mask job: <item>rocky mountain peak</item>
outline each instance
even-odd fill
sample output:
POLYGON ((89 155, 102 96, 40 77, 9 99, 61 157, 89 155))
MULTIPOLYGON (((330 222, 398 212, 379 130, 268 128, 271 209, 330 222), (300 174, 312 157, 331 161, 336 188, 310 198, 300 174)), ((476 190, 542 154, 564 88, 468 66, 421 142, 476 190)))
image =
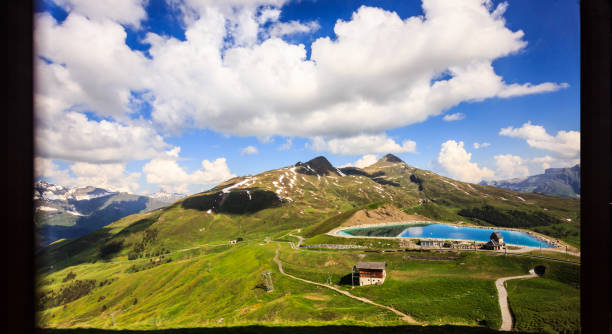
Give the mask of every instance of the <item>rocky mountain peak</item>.
POLYGON ((394 163, 403 163, 403 160, 402 160, 396 156, 392 154, 387 154, 378 161, 384 161, 394 163))
POLYGON ((305 163, 298 162, 295 166, 300 167, 296 171, 303 174, 312 175, 323 175, 336 174, 341 175, 339 170, 332 165, 324 156, 319 156, 312 159, 305 163))

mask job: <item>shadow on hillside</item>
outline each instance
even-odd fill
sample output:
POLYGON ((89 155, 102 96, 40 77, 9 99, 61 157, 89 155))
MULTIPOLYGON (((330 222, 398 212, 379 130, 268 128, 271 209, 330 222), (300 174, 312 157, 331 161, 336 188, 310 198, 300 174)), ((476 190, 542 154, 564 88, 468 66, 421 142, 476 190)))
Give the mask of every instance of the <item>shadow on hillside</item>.
POLYGON ((56 246, 51 246, 40 251, 36 255, 36 265, 39 270, 38 274, 49 273, 47 272, 58 271, 66 267, 81 264, 86 262, 103 260, 107 257, 120 251, 124 247, 122 237, 145 230, 157 221, 157 217, 151 217, 138 220, 116 234, 111 234, 111 228, 107 227, 103 227, 91 233, 85 235, 81 237, 56 246))
MULTIPOLYGON (((147 208, 148 197, 142 197, 132 200, 128 200, 114 201, 105 207, 101 209, 108 199, 107 197, 103 197, 79 202, 89 202, 84 204, 80 204, 79 211, 85 216, 79 216, 74 225, 69 226, 55 225, 43 225, 37 229, 41 237, 39 250, 50 244, 52 242, 61 239, 74 239, 91 233, 111 223, 131 214, 139 213, 147 208)), ((76 200, 69 203, 78 203, 76 200)))
POLYGON ((205 194, 188 198, 182 202, 182 207, 188 209, 193 209, 201 211, 206 211, 210 210, 219 213, 241 214, 250 213, 254 213, 268 208, 280 206, 282 203, 278 196, 274 192, 266 190, 248 189, 241 189, 225 193, 219 192, 211 194, 205 194))
POLYGON ((338 283, 339 285, 346 286, 355 285, 359 285, 358 276, 356 275, 348 274, 344 276, 343 276, 338 283))
MULTIPOLYGON (((117 330, 95 329, 43 329, 38 331, 38 333, 51 334, 51 333, 70 334, 84 333, 91 334, 113 334, 120 333, 133 334, 148 333, 162 334, 179 333, 188 334, 203 333, 207 334, 228 333, 262 333, 285 334, 318 333, 350 334, 365 333, 379 333, 383 334, 400 333, 444 334, 451 333, 483 334, 498 333, 497 330, 481 327, 457 326, 446 325, 446 326, 413 326, 406 326, 370 327, 364 326, 306 326, 284 327, 251 326, 237 327, 215 328, 189 328, 157 330, 117 330)), ((525 333, 523 332, 511 332, 514 333, 525 333)))

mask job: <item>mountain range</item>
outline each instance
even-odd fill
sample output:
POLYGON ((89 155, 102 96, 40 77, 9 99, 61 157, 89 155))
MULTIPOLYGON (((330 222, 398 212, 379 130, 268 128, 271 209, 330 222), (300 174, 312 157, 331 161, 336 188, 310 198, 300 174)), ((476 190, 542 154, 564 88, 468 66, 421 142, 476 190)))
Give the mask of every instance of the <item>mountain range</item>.
POLYGON ((179 199, 185 195, 168 193, 163 191, 148 196, 136 195, 123 192, 116 192, 91 186, 83 187, 66 187, 41 181, 34 183, 33 197, 35 206, 34 222, 35 222, 38 246, 43 247, 60 239, 75 238, 92 232, 112 222, 131 214, 153 210, 163 207, 179 199))
MULTIPOLYGON (((45 253, 46 263, 54 263, 70 254, 79 254, 79 261, 95 259, 104 247, 115 245, 112 256, 134 252, 144 230, 154 230, 158 240, 164 240, 155 247, 172 250, 209 243, 223 243, 239 237, 253 238, 295 229, 303 229, 308 236, 327 232, 322 228, 334 228, 321 223, 334 216, 344 214, 370 203, 388 203, 408 214, 418 214, 437 221, 448 222, 464 221, 479 225, 526 228, 579 245, 580 224, 579 201, 534 193, 521 193, 501 188, 462 182, 411 166, 389 153, 371 166, 363 168, 352 167, 336 168, 324 157, 317 157, 311 160, 253 175, 232 178, 207 191, 183 198, 164 208, 146 213, 128 216, 83 237, 54 245, 45 253)), ((139 211, 144 211, 146 206, 142 204, 139 211)))
POLYGON ((580 164, 570 168, 552 168, 546 169, 544 174, 535 175, 524 178, 517 178, 508 180, 494 181, 481 181, 480 184, 504 188, 520 192, 529 192, 575 198, 580 199, 580 164))

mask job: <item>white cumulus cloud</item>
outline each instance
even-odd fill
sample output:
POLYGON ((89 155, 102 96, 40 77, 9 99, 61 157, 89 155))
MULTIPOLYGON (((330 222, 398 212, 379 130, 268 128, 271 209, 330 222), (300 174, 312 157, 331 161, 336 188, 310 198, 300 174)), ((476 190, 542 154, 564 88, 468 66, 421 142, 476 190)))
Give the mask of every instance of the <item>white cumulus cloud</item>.
POLYGON ((283 22, 279 22, 275 24, 271 27, 269 31, 269 35, 273 37, 280 37, 293 34, 300 33, 310 33, 315 31, 319 29, 320 25, 316 21, 312 21, 304 23, 299 22, 294 20, 295 21, 283 22))
POLYGON ((476 142, 474 142, 473 145, 474 148, 477 149, 489 147, 491 144, 487 142, 480 143, 476 142))
POLYGON ((495 173, 495 177, 499 179, 522 178, 530 175, 528 166, 524 164, 528 162, 524 160, 519 156, 517 156, 510 154, 503 155, 498 155, 494 156, 497 166, 495 173))
POLYGON ((117 191, 135 193, 139 188, 139 181, 142 173, 137 172, 127 173, 125 164, 118 163, 106 164, 100 164, 79 162, 69 165, 68 169, 60 169, 58 165, 49 159, 41 158, 35 158, 35 175, 38 177, 43 177, 47 178, 53 183, 64 186, 71 187, 80 187, 91 186, 103 188, 112 191, 117 191))
POLYGON ((349 163, 345 165, 341 166, 342 167, 347 167, 352 166, 360 168, 364 168, 369 166, 377 162, 378 160, 376 155, 368 154, 369 155, 364 155, 354 163, 349 163))
POLYGON ((241 152, 242 155, 254 155, 259 153, 258 149, 254 146, 246 146, 248 147, 244 147, 241 152))
POLYGON ((165 159, 153 159, 142 168, 148 183, 158 185, 167 191, 183 193, 190 193, 189 187, 197 185, 206 187, 210 187, 236 176, 230 172, 225 158, 217 158, 215 161, 203 160, 201 164, 202 168, 190 173, 175 160, 165 159))
POLYGON ((542 149, 557 153, 559 155, 564 158, 575 159, 579 158, 580 152, 580 132, 576 131, 558 131, 556 136, 549 135, 543 126, 533 124, 529 121, 519 128, 507 127, 500 130, 499 134, 505 136, 524 139, 530 147, 542 149))
POLYGON ((48 115, 41 115, 35 133, 36 156, 79 162, 100 163, 125 162, 132 160, 142 160, 169 155, 173 147, 165 142, 161 136, 151 127, 146 124, 135 124, 124 125, 116 122, 103 120, 99 121, 88 120, 85 115, 75 112, 64 112, 52 117, 48 115))
POLYGON ((141 21, 146 18, 146 12, 144 7, 149 0, 107 0, 101 1, 79 0, 53 0, 55 3, 71 13, 77 13, 95 20, 103 20, 107 19, 114 20, 123 24, 129 24, 138 28, 141 21))
POLYGON ((476 183, 484 179, 490 179, 494 177, 495 173, 491 170, 485 167, 479 167, 476 163, 471 161, 471 153, 469 153, 464 149, 464 145, 463 141, 457 142, 454 140, 448 140, 441 145, 441 150, 437 158, 438 163, 451 178, 466 182, 476 183))
POLYGON ((293 140, 291 138, 287 138, 287 141, 286 139, 285 143, 278 147, 278 150, 288 150, 292 147, 293 143, 293 140))
POLYGON ((546 155, 541 157, 536 157, 530 160, 534 163, 538 165, 541 169, 538 170, 543 173, 543 170, 550 168, 559 168, 572 167, 580 163, 580 157, 573 158, 553 157, 549 155, 546 155))
MULTIPOLYGON (((141 52, 132 50, 125 44, 127 33, 119 23, 110 20, 94 21, 81 15, 72 13, 60 24, 48 13, 37 14, 34 36, 36 53, 53 63, 48 64, 39 60, 35 62, 36 79, 35 98, 51 99, 57 100, 62 109, 76 107, 81 110, 90 110, 102 116, 111 116, 117 118, 127 118, 127 114, 131 113, 130 102, 131 91, 143 91, 148 85, 147 71, 148 61, 141 52)), ((51 112, 46 109, 38 109, 39 113, 51 112)))
POLYGON ((338 20, 333 28, 336 38, 322 37, 311 43, 311 59, 307 59, 305 45, 290 43, 274 36, 317 28, 314 22, 279 22, 283 1, 194 1, 170 1, 184 12, 185 41, 148 32, 144 41, 151 44, 150 59, 125 45, 126 32, 119 22, 136 20, 103 14, 116 21, 89 19, 76 6, 64 22, 58 24, 48 13, 36 16, 36 53, 65 68, 67 80, 59 89, 63 94, 38 94, 44 99, 58 99, 62 107, 86 106, 96 113, 117 118, 135 111, 130 108, 130 92, 149 91, 153 108, 152 117, 156 124, 168 131, 179 132, 188 128, 205 128, 228 134, 262 136, 270 135, 332 138, 381 133, 386 130, 424 121, 460 103, 558 90, 568 85, 553 83, 507 83, 494 70, 492 63, 495 59, 517 53, 525 47, 524 32, 507 28, 503 19, 504 3, 495 8, 480 0, 453 1, 439 0, 423 0, 424 15, 401 19, 396 13, 363 5, 346 21, 338 20), (272 36, 262 37, 264 23, 279 30, 272 36), (448 74, 448 79, 434 81, 444 73, 448 74))
POLYGON ((451 114, 448 114, 443 117, 443 120, 448 122, 453 121, 455 121, 465 119, 466 115, 462 113, 455 113, 451 114))
POLYGON ((314 137, 308 147, 314 151, 326 151, 334 154, 347 155, 374 153, 395 153, 416 152, 416 142, 409 140, 404 140, 400 145, 392 139, 383 134, 376 135, 361 135, 345 138, 335 138, 327 141, 321 137, 314 137))

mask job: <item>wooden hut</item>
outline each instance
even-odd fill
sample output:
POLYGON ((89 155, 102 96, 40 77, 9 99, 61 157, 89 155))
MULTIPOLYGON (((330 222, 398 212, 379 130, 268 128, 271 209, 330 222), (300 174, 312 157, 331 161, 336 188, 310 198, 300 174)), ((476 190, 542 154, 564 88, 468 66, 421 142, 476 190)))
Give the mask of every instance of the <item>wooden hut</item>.
POLYGON ((383 284, 386 277, 386 262, 359 262, 354 266, 354 271, 358 274, 360 286, 367 285, 379 285, 383 284))

